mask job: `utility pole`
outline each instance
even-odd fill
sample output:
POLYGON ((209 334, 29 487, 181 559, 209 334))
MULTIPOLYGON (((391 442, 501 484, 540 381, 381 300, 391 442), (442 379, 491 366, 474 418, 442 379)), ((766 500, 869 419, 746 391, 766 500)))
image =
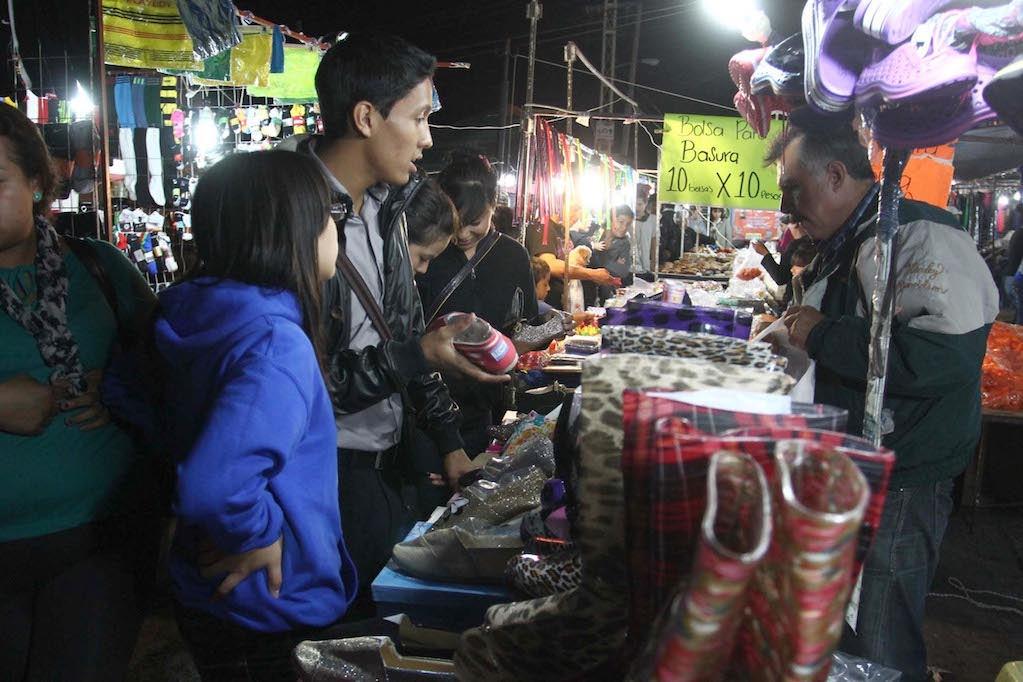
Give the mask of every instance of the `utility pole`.
MULTIPOLYGON (((635 11, 634 13, 635 23, 628 81, 629 83, 627 91, 631 99, 635 99, 635 85, 640 43, 642 15, 643 15, 643 9, 641 0, 634 4, 635 11)), ((630 135, 626 134, 623 137, 622 150, 623 148, 623 159, 629 155, 630 135)), ((634 148, 638 152, 638 124, 633 125, 634 148)), ((638 168, 638 164, 634 167, 638 168)))
POLYGON ((506 154, 507 148, 508 130, 506 127, 509 123, 510 118, 509 103, 509 93, 510 85, 509 81, 511 58, 511 40, 509 37, 505 44, 505 56, 500 101, 500 126, 498 148, 498 159, 504 163, 507 159, 506 154))
MULTIPOLYGON (((601 72, 610 78, 614 78, 616 73, 616 52, 618 0, 604 0, 603 17, 601 72)), ((605 87, 601 87, 600 112, 605 113, 613 113, 613 94, 605 87), (607 112, 602 111, 606 105, 610 105, 607 112)))
POLYGON ((532 161, 530 148, 533 131, 532 126, 532 121, 536 52, 538 24, 542 14, 542 7, 538 0, 531 0, 527 10, 527 18, 530 22, 530 38, 525 103, 521 134, 520 162, 518 168, 518 178, 517 188, 519 216, 523 223, 522 235, 525 235, 525 225, 528 220, 529 198, 529 183, 532 161))
MULTIPOLYGON (((571 42, 564 47, 564 59, 567 64, 567 102, 566 107, 569 112, 573 111, 573 80, 574 66, 576 59, 576 45, 571 42)), ((573 133, 573 121, 574 117, 570 115, 566 121, 566 131, 570 137, 573 133)))

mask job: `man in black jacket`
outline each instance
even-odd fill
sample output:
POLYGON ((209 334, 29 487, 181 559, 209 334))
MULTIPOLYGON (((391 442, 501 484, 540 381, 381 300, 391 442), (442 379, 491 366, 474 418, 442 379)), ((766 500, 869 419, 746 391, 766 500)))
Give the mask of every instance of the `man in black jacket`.
MULTIPOLYGON (((343 249, 356 273, 344 272, 342 265, 326 287, 324 298, 329 379, 338 429, 339 493, 345 543, 358 569, 363 596, 368 597, 368 587, 411 522, 411 504, 405 499, 402 473, 410 435, 417 419, 445 456, 443 477, 453 485, 471 466, 458 432, 459 415, 437 370, 457 373, 485 382, 507 382, 507 377, 492 377, 472 365, 453 347, 452 338, 469 325, 468 320, 425 335, 422 307, 414 285, 403 213, 404 207, 420 186, 415 163, 433 143, 427 120, 432 111, 434 58, 399 38, 385 35, 351 34, 328 51, 321 62, 315 78, 325 132, 291 144, 320 161, 339 203, 348 206, 348 219, 338 227, 343 249), (356 292, 358 287, 373 301, 368 310, 356 292), (374 324, 374 308, 380 312, 383 324, 374 324)), ((361 608, 351 615, 366 615, 361 608)))

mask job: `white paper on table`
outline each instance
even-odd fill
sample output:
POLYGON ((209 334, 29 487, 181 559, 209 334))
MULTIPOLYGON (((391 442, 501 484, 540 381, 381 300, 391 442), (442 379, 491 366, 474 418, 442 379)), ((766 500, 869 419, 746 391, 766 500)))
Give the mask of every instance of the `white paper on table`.
POLYGON ((791 398, 787 396, 715 388, 695 391, 652 393, 654 397, 662 398, 708 408, 765 415, 786 415, 791 413, 791 398))
POLYGON ((845 620, 855 634, 857 630, 858 618, 858 606, 860 600, 863 576, 863 569, 861 568, 856 582, 852 590, 845 616, 845 620))
POLYGON ((783 319, 779 318, 751 340, 751 342, 764 341, 770 337, 770 341, 776 349, 776 353, 788 359, 788 364, 785 370, 786 374, 797 381, 789 395, 794 402, 812 403, 814 399, 815 387, 815 362, 811 360, 805 351, 792 345, 789 340, 788 328, 784 325, 783 319))

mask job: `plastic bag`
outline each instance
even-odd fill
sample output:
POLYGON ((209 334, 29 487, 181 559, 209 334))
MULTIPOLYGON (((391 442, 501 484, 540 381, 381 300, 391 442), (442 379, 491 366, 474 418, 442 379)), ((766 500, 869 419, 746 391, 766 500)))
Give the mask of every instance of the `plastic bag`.
POLYGON ((231 0, 177 0, 177 7, 182 21, 192 41, 193 52, 197 59, 205 59, 225 51, 241 42, 241 36, 235 24, 235 9, 231 0))
POLYGON ((832 666, 827 678, 827 682, 894 682, 902 678, 900 672, 863 659, 839 652, 834 652, 832 656, 832 666))
POLYGON ((994 322, 987 344, 987 351, 982 368, 982 404, 984 408, 1011 411, 1023 411, 1023 328, 1002 322, 994 322))

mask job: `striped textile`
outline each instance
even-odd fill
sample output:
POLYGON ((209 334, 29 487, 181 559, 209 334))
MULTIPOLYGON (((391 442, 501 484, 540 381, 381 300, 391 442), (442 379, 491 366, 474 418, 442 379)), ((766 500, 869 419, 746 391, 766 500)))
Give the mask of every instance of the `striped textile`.
POLYGON ((192 40, 182 21, 174 0, 102 0, 105 60, 107 64, 135 68, 197 70, 202 70, 202 62, 194 57, 192 40))

